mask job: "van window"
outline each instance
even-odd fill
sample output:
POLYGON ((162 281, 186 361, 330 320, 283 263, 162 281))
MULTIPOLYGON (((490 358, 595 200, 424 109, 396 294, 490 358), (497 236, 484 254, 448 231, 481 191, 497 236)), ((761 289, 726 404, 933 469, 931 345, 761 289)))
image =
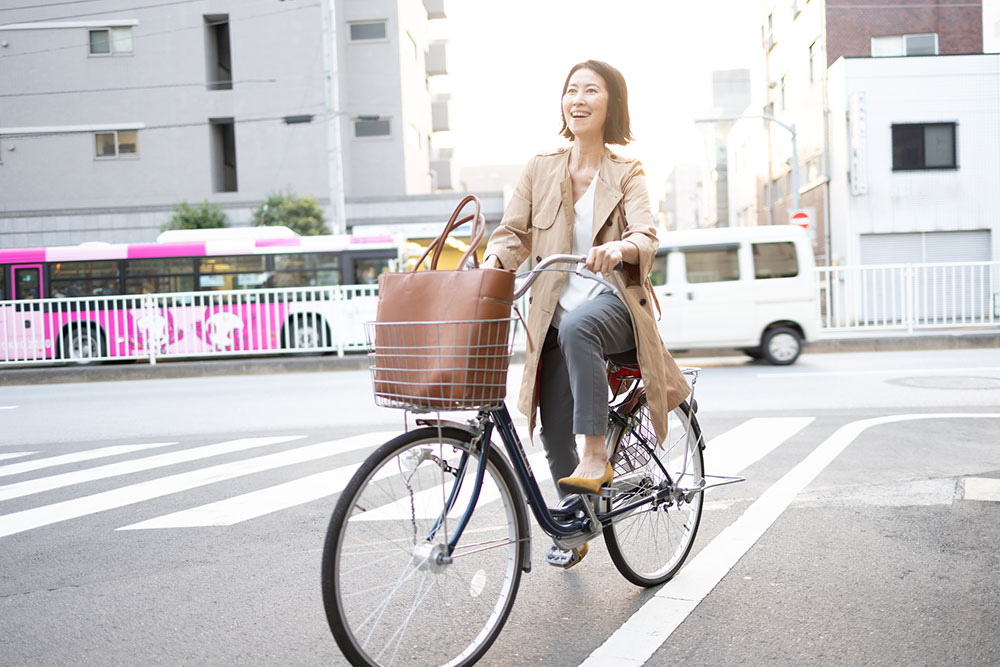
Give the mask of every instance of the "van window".
POLYGON ((793 277, 798 275, 798 264, 795 246, 793 242, 769 242, 765 243, 752 243, 756 279, 763 279, 793 277))
POLYGON ((668 253, 662 253, 657 255, 654 259, 650 273, 650 279, 653 286, 661 286, 666 284, 667 280, 667 263, 668 253))
POLYGON ((686 278, 688 283, 698 283, 728 281, 734 281, 739 279, 738 259, 738 246, 728 247, 701 248, 684 250, 686 263, 686 278))

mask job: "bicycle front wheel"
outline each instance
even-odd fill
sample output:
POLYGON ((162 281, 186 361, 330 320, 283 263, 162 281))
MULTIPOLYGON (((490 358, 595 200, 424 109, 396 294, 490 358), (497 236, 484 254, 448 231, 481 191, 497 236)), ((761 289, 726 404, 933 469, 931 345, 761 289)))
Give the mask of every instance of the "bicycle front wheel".
POLYGON ((481 455, 472 449, 469 432, 454 428, 420 428, 390 440, 364 462, 339 499, 329 525, 322 561, 322 591, 327 618, 336 642, 353 665, 469 665, 479 659, 497 637, 514 603, 527 546, 528 524, 517 482, 503 457, 487 442, 486 468, 478 502, 453 553, 446 548, 469 504, 481 455))
POLYGON ((641 501, 650 501, 618 517, 604 529, 605 540, 613 563, 625 578, 639 586, 655 586, 671 579, 680 569, 692 548, 701 517, 705 481, 700 428, 687 403, 683 403, 670 414, 667 441, 660 447, 651 421, 646 397, 644 392, 622 423, 611 431, 610 440, 613 444, 611 459, 614 467, 616 492, 611 501, 611 510, 623 508, 641 501))

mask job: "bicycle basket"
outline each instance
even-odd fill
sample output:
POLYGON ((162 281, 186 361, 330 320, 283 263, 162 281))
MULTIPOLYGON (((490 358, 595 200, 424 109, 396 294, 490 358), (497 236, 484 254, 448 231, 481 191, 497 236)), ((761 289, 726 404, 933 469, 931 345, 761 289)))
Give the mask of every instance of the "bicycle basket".
POLYGON ((370 322, 365 324, 375 401, 377 405, 423 411, 475 409, 499 404, 505 399, 511 346, 512 317, 503 319, 423 322, 370 322))

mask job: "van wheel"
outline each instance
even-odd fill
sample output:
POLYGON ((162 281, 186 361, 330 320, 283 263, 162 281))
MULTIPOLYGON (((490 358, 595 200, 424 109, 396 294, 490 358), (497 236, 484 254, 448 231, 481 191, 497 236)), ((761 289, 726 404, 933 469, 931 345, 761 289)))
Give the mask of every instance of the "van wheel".
POLYGON ((773 365, 790 365, 798 358, 802 349, 802 337, 796 330, 786 327, 777 327, 766 332, 763 338, 761 348, 764 358, 773 365))

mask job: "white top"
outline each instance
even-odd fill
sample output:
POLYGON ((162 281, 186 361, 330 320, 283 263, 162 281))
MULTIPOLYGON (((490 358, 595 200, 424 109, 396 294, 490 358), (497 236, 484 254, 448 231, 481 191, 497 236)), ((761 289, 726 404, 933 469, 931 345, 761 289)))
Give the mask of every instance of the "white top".
MULTIPOLYGON (((572 255, 587 255, 592 247, 593 221, 594 205, 597 177, 596 173, 583 196, 574 204, 574 222, 572 248, 572 255)), ((571 273, 564 284, 552 322, 553 326, 558 327, 564 313, 569 312, 608 289, 604 286, 592 280, 571 273)), ((577 270, 584 275, 595 275, 579 264, 577 270)))

